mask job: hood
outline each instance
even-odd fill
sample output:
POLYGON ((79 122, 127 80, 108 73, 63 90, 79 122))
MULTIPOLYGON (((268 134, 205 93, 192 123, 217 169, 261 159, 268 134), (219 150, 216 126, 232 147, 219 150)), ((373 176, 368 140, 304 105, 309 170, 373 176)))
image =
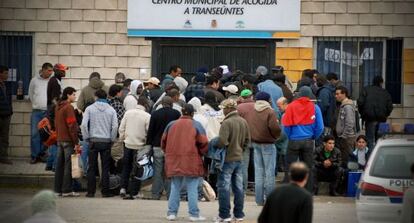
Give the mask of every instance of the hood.
POLYGON ((254 106, 255 110, 259 112, 263 111, 268 108, 271 109, 272 109, 272 108, 269 102, 263 100, 260 100, 256 101, 254 106))
POLYGON ((350 105, 354 106, 354 104, 352 100, 350 99, 346 99, 342 101, 341 106, 342 107, 346 105, 350 105))
POLYGON ((97 109, 102 112, 111 107, 107 102, 97 101, 90 106, 94 106, 97 109))
POLYGON ((138 80, 135 80, 131 82, 130 89, 130 93, 134 95, 136 95, 136 92, 139 85, 142 85, 142 82, 138 80))
POLYGON ((66 101, 62 101, 58 102, 58 106, 57 104, 58 107, 58 110, 60 110, 65 107, 65 106, 69 104, 69 102, 65 100, 66 101))
POLYGON ((178 86, 180 93, 184 93, 188 85, 188 83, 184 78, 180 77, 176 77, 174 80, 175 84, 178 86))
POLYGON ((97 77, 94 77, 90 79, 88 86, 89 86, 94 89, 100 89, 104 86, 104 82, 97 77))
POLYGON ((194 107, 196 114, 198 111, 199 113, 202 105, 200 99, 196 97, 194 97, 187 103, 190 104, 194 107))

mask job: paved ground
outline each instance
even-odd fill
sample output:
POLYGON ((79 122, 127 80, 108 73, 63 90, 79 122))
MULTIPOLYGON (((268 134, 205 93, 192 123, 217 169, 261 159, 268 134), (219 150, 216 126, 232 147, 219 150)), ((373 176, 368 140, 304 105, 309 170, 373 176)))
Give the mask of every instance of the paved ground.
MULTIPOLYGON (((167 207, 167 201, 163 200, 159 201, 141 200, 123 200, 118 197, 110 198, 91 198, 80 197, 76 198, 58 198, 57 202, 58 212, 67 222, 138 222, 144 223, 167 222, 165 218, 167 207)), ((314 198, 314 223, 321 223, 329 222, 342 223, 356 222, 355 204, 352 199, 340 197, 327 197, 321 196, 314 198)), ((21 222, 30 216, 30 202, 31 198, 39 189, 18 189, 2 188, 0 191, 0 222, 21 222)), ((248 196, 245 203, 246 223, 255 222, 262 208, 255 205, 253 196, 248 196)), ((213 217, 217 215, 218 205, 218 201, 213 202, 201 202, 199 205, 202 215, 208 217, 208 222, 212 222, 213 217)), ((179 214, 179 218, 177 222, 188 222, 187 217, 187 202, 182 202, 179 214)))

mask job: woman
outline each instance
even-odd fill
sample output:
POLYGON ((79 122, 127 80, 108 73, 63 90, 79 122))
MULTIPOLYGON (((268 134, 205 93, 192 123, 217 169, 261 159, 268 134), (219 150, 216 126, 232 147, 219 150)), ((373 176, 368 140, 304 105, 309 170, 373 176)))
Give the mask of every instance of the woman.
POLYGON ((366 164, 368 160, 369 154, 369 150, 367 146, 367 137, 364 135, 359 135, 356 139, 355 149, 354 150, 352 154, 351 153, 350 161, 357 162, 359 166, 359 169, 362 170, 364 169, 366 164))
POLYGON ((71 156, 75 149, 78 153, 80 150, 78 134, 78 126, 74 109, 71 103, 75 102, 76 98, 76 91, 73 87, 68 87, 63 90, 62 96, 55 109, 55 127, 57 135, 57 145, 58 143, 57 159, 55 175, 55 191, 58 195, 62 195, 64 197, 80 196, 78 193, 73 192, 71 170, 71 156))

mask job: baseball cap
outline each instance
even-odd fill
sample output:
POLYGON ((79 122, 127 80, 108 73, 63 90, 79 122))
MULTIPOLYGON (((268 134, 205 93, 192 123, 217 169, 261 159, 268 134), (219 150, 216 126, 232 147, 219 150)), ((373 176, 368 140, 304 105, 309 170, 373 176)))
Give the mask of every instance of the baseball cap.
POLYGON ((59 63, 58 63, 54 65, 53 69, 56 70, 65 71, 69 69, 66 65, 59 63))
POLYGON ((223 90, 228 92, 232 94, 237 94, 238 90, 238 87, 236 85, 230 84, 232 85, 225 86, 222 88, 223 90))
POLYGON ((159 85, 160 81, 159 79, 155 77, 153 77, 149 78, 146 82, 145 80, 144 83, 151 83, 155 85, 159 85))
POLYGON ((252 91, 249 89, 244 89, 243 91, 242 89, 240 96, 243 97, 248 97, 252 95, 252 91))
POLYGON ((219 108, 224 109, 232 108, 236 109, 237 107, 237 102, 235 100, 231 99, 227 99, 223 101, 222 101, 220 105, 219 104, 219 108))

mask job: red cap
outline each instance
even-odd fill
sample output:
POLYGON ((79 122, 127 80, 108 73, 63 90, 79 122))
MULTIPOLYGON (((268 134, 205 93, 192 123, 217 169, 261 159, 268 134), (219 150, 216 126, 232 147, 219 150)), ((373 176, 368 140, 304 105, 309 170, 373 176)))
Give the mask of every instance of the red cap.
POLYGON ((63 64, 59 63, 58 63, 56 64, 55 64, 53 69, 56 70, 65 71, 69 69, 68 67, 63 64))

